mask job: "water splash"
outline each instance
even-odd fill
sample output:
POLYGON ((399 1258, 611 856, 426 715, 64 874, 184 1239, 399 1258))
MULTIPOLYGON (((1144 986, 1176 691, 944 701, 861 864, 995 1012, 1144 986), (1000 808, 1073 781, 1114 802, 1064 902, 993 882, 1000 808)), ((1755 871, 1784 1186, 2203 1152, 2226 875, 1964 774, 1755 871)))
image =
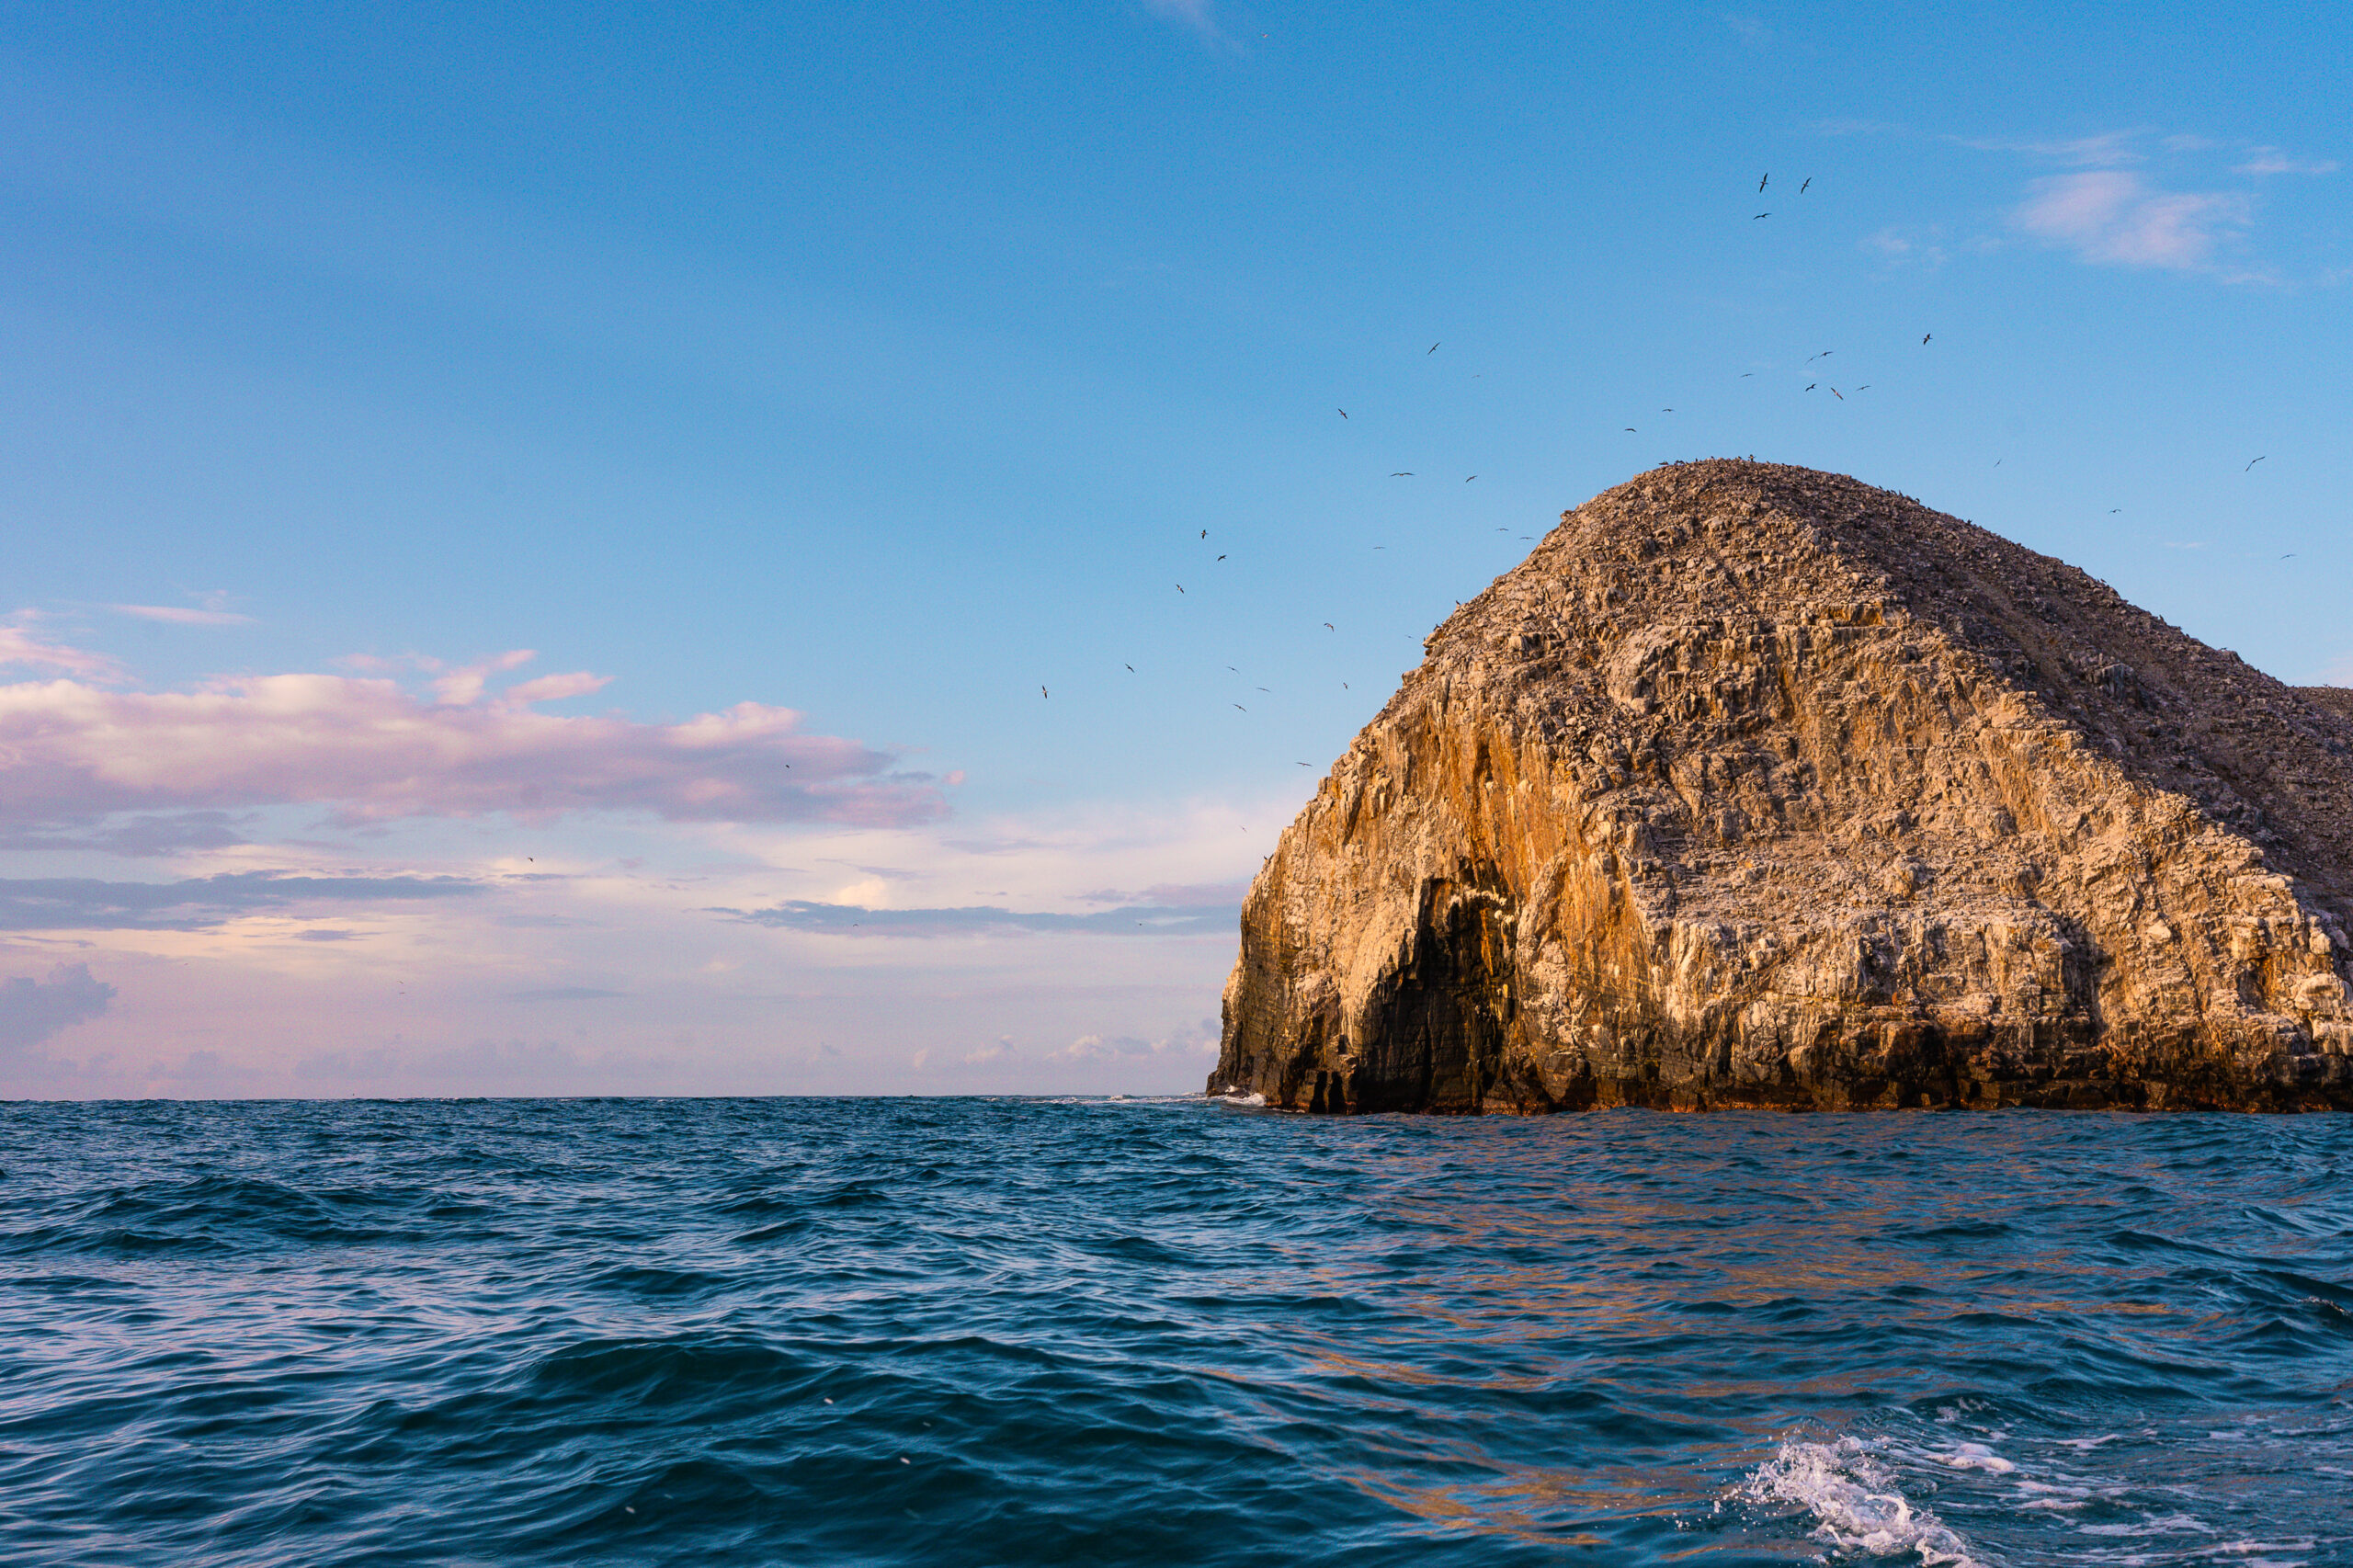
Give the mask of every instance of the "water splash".
POLYGON ((1743 1483, 1739 1495, 1756 1504, 1788 1507, 1813 1520, 1812 1535, 1836 1550, 1875 1557, 1916 1557, 1922 1563, 1957 1568, 1984 1568, 1965 1542, 1932 1512, 1906 1498, 1877 1457, 1873 1446, 1848 1435, 1827 1441, 1789 1440, 1743 1483))

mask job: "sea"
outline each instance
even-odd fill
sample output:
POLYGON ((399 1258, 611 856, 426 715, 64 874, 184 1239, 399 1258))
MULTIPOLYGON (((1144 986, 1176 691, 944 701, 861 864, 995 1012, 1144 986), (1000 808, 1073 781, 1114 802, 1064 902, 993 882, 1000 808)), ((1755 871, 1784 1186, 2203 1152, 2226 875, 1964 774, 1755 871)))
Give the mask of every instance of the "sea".
POLYGON ((13 1565, 775 1564, 2353 1564, 2353 1118, 1981 1114, 1305 1118, 1200 1097, 0 1104, 0 1561, 13 1565))

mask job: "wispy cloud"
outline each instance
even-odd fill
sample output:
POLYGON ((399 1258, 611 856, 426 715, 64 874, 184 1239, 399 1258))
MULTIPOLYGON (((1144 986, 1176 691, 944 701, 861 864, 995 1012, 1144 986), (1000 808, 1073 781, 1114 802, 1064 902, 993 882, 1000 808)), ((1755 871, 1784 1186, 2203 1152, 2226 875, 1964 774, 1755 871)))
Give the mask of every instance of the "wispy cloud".
POLYGON ((2111 167, 2145 161, 2132 144, 2145 133, 2139 131, 2113 131, 2081 137, 2052 139, 1948 138, 1950 142, 1975 150, 2023 153, 2051 162, 2079 167, 2111 167))
MULTIPOLYGON (((123 692, 67 678, 0 687, 0 824, 85 820, 100 813, 310 803, 331 805, 346 822, 508 812, 539 820, 574 811, 643 812, 674 821, 821 821, 866 825, 906 824, 944 815, 946 800, 929 775, 896 771, 892 755, 851 740, 800 733, 797 711, 750 702, 669 725, 539 712, 532 704, 597 690, 606 679, 585 672, 544 677, 485 697, 486 676, 529 659, 525 652, 456 671, 435 683, 438 701, 424 702, 393 681, 303 673, 223 680, 189 693, 123 692)), ((82 673, 86 662, 71 650, 36 648, 38 658, 82 673)))
POLYGON ((0 880, 0 931, 117 930, 199 930, 251 914, 319 904, 471 898, 485 892, 490 884, 474 879, 448 876, 303 876, 267 872, 239 872, 165 882, 115 881, 78 878, 0 880))
POLYGON ((244 614, 218 609, 129 604, 114 604, 105 607, 116 613, 145 620, 185 625, 217 627, 250 625, 255 618, 244 614))
POLYGON ((105 656, 37 640, 21 623, 30 616, 30 612, 21 612, 9 622, 0 623, 0 666, 13 665, 53 669, 97 679, 117 679, 119 666, 105 656))
POLYGON ((1207 41, 1221 42, 1224 40, 1215 19, 1213 0, 1142 0, 1144 8, 1156 17, 1191 30, 1207 41))
POLYGON ((709 912, 772 927, 823 934, 937 938, 957 937, 1065 933, 1161 937, 1231 934, 1239 921, 1239 899, 1233 901, 1194 904, 1140 903, 1085 914, 1015 910, 995 906, 887 909, 797 900, 754 910, 714 908, 709 912))
POLYGON ((1131 1035, 1106 1035, 1095 1032, 1081 1036, 1051 1055, 1073 1062, 1113 1062, 1176 1055, 1214 1055, 1219 1048, 1219 1032, 1216 1019, 1205 1019, 1189 1031, 1151 1040, 1131 1035))
POLYGON ((233 847, 247 843, 227 812, 214 811, 138 815, 120 820, 54 823, 37 827, 0 825, 0 850, 97 852, 131 858, 161 857, 233 847))
POLYGON ((2191 270, 2209 269, 2218 245, 2232 237, 2250 221, 2250 203, 2245 197, 2230 193, 2172 192, 2152 187, 2137 174, 2120 170, 2097 170, 2040 179, 2032 184, 2029 199, 2015 210, 2012 221, 2024 231, 2071 250, 2086 261, 2120 266, 2191 270))
POLYGON ((2249 150, 2248 161, 2233 166, 2235 172, 2256 176, 2291 174, 2323 176, 2336 172, 2340 165, 2335 161, 2297 159, 2273 147, 2257 147, 2249 150))
POLYGON ((1877 255, 1891 266, 1922 266, 1932 269, 1941 267, 1947 259, 1947 250, 1943 244, 1925 236, 1915 237, 1892 226, 1883 228, 1866 237, 1861 243, 1864 248, 1877 255))

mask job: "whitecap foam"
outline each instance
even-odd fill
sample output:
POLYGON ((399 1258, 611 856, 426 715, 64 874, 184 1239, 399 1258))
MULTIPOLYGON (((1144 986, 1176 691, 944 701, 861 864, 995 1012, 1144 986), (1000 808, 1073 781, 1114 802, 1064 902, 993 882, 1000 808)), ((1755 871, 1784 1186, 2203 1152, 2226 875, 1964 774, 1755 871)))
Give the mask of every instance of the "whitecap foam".
POLYGON ((1745 1481, 1739 1493, 1753 1502, 1797 1506, 1813 1520, 1812 1534, 1839 1551, 1885 1557, 1915 1554, 1924 1564, 1982 1568, 1962 1540, 1929 1510, 1914 1505, 1895 1485, 1867 1444, 1848 1436, 1831 1442, 1784 1441, 1777 1454, 1745 1481))
POLYGON ((2008 1474, 2016 1470, 2015 1464, 1995 1453, 1985 1445, 1974 1443, 1961 1443, 1951 1451, 1937 1456, 1948 1468, 1980 1471, 1991 1474, 2008 1474))
POLYGON ((2162 1515, 2151 1515, 2135 1523, 2113 1523, 2078 1526, 2078 1533, 2093 1536, 2128 1538, 2191 1533, 2211 1535, 2218 1533, 2213 1526, 2185 1513, 2175 1512, 2162 1515))

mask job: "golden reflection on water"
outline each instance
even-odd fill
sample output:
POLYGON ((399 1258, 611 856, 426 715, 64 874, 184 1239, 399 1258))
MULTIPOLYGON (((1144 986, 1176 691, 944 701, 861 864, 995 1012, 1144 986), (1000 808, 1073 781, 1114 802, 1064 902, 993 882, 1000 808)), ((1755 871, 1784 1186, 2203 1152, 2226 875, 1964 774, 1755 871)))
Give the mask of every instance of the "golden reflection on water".
MULTIPOLYGON (((1436 1137, 1386 1151, 1377 1179, 1335 1194, 1331 1233, 1290 1236, 1275 1247, 1320 1293, 1383 1306, 1358 1327, 1302 1328, 1296 1346, 1302 1384, 1379 1412, 1388 1387, 1428 1426, 1429 1389, 1526 1397, 1590 1392, 1596 1407, 1570 1418, 1604 1426, 1613 1407, 1640 1427, 1655 1413, 1709 1409, 1709 1424, 1738 1436, 1718 1454, 1733 1465, 1785 1430, 1792 1411, 1839 1406, 1868 1388, 1950 1386, 1924 1364, 2016 1353, 1998 1319, 2043 1331, 2068 1319, 2146 1320, 2162 1339, 2217 1333, 2215 1318, 2147 1297, 2165 1287, 2169 1266, 2123 1244, 2086 1256, 2083 1230, 2130 1239, 2142 1217, 2118 1182, 2062 1192, 2036 1191, 1976 1149, 1968 1176, 1939 1167, 1948 1152, 1858 1148, 1847 1127, 1821 1120, 1827 1138, 1758 1137, 1746 1127, 1682 1153, 1651 1148, 1656 1169, 1628 1169, 1620 1151, 1539 1145, 1530 1137, 1436 1137), (2047 1221, 2054 1203, 2075 1210, 2072 1244, 2054 1242, 2047 1221)), ((1690 1435, 1673 1445, 1681 1463, 1555 1469, 1502 1458, 1487 1443, 1417 1431, 1396 1438, 1413 1464, 1341 1468, 1336 1477, 1428 1523, 1557 1544, 1599 1544, 1563 1522, 1707 1506, 1722 1483, 1694 1470, 1690 1435), (1475 1471, 1476 1479, 1417 1482, 1434 1467, 1475 1471)), ((1476 1432, 1499 1415, 1454 1420, 1476 1432)), ((1593 1452, 1590 1434, 1566 1447, 1593 1452)))

